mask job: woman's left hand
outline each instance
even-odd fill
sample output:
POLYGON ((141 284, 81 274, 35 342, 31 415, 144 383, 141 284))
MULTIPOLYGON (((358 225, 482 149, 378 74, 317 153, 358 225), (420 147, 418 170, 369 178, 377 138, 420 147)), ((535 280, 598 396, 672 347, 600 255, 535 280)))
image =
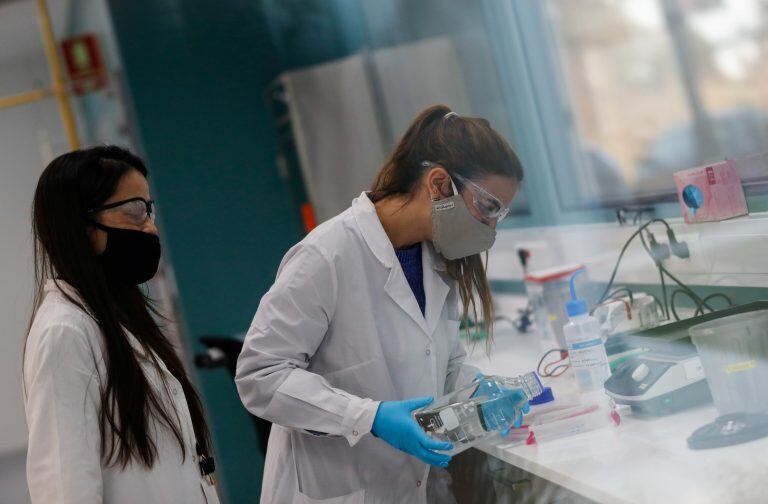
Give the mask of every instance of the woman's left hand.
MULTIPOLYGON (((472 397, 477 396, 479 392, 483 395, 495 394, 500 392, 503 396, 495 400, 489 402, 483 405, 483 409, 490 427, 495 430, 499 430, 502 436, 508 435, 511 427, 518 428, 522 425, 523 415, 530 411, 530 406, 527 398, 522 390, 500 387, 495 384, 489 384, 491 390, 481 390, 480 385, 472 397), (499 423, 499 419, 509 419, 514 418, 512 425, 499 423)), ((478 373, 476 378, 481 384, 485 377, 483 373, 478 373)))

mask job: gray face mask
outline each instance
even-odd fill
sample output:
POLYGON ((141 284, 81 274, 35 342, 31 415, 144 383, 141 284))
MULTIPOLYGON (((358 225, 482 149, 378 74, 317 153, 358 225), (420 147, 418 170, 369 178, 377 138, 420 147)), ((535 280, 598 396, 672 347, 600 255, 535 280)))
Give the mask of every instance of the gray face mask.
POLYGON ((476 219, 470 212, 464 200, 452 182, 454 193, 452 197, 432 201, 431 213, 433 234, 432 241, 435 248, 445 259, 452 260, 471 256, 490 249, 495 242, 496 230, 476 219))

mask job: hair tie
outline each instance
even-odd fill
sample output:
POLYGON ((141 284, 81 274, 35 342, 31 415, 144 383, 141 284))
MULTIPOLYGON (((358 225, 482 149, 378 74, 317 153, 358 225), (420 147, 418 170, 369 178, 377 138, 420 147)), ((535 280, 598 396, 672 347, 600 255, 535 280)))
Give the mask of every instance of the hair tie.
POLYGON ((459 117, 459 116, 456 112, 452 111, 446 113, 443 118, 445 120, 455 116, 455 117, 459 117))

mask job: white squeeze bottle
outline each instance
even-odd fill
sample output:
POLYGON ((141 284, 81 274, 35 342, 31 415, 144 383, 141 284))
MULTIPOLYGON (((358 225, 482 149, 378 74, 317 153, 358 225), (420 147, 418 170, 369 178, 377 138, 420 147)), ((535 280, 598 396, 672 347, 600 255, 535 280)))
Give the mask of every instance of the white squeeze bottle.
POLYGON ((566 303, 566 310, 570 321, 564 326, 564 335, 568 349, 570 362, 580 391, 584 392, 599 391, 603 389, 605 381, 610 377, 611 373, 599 323, 597 319, 589 314, 588 306, 585 300, 577 298, 574 283, 574 279, 586 270, 577 271, 571 276, 570 283, 571 300, 566 303))

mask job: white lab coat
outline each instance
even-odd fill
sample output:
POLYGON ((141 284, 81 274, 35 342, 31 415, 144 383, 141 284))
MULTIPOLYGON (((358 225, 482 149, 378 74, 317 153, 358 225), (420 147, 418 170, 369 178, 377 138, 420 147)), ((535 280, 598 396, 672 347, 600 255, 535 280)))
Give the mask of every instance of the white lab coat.
MULTIPOLYGON (((29 433, 27 474, 32 504, 88 504, 104 502, 110 504, 169 504, 173 503, 218 504, 215 488, 201 476, 197 459, 193 426, 183 391, 179 383, 161 362, 161 369, 169 386, 164 387, 157 371, 133 336, 128 334, 144 372, 162 400, 175 409, 181 422, 181 431, 186 447, 186 458, 182 463, 182 454, 176 439, 167 427, 151 420, 150 430, 157 446, 158 456, 151 470, 132 463, 125 468, 105 466, 101 458, 99 430, 100 388, 104 385, 105 369, 102 351, 102 336, 98 325, 82 310, 67 300, 53 282, 49 281, 45 287, 45 297, 36 315, 28 337, 24 364, 25 407, 29 433)), ((76 291, 63 282, 58 282, 73 298, 78 299, 76 291)))
POLYGON ((238 361, 236 382, 242 401, 250 412, 275 423, 269 440, 261 503, 425 503, 429 466, 369 433, 380 402, 427 396, 440 396, 474 377, 475 369, 461 366, 466 354, 458 335, 459 315, 457 287, 445 270, 444 262, 429 243, 422 244, 422 252, 426 313, 422 313, 369 197, 364 192, 348 210, 318 227, 284 256, 275 283, 261 301, 238 361))

